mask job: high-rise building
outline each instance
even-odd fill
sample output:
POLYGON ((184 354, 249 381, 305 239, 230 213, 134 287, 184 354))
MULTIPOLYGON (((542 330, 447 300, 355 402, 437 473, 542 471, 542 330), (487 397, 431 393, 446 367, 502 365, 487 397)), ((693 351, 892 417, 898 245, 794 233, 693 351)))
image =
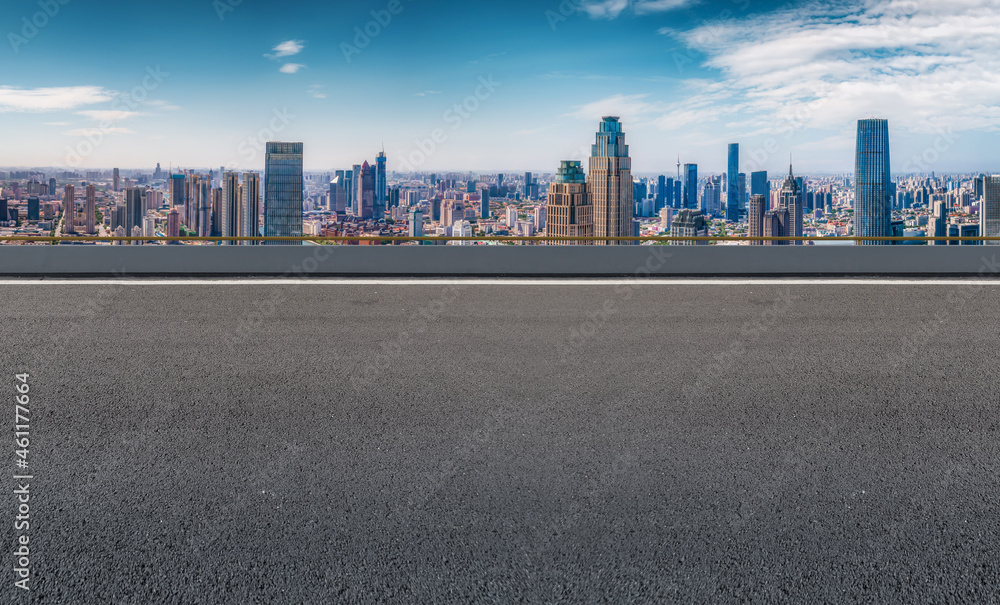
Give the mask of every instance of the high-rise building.
POLYGON ((698 168, 697 164, 686 164, 684 167, 683 190, 683 208, 694 210, 699 209, 698 196, 698 168))
MULTIPOLYGON (((886 237, 891 234, 890 163, 890 147, 888 121, 884 119, 865 119, 858 122, 857 148, 856 154, 854 232, 857 237, 886 237)), ((859 245, 886 245, 888 241, 875 241, 858 242, 859 245)))
MULTIPOLYGON (((788 212, 787 237, 803 237, 803 193, 800 187, 801 178, 796 178, 793 174, 792 166, 790 164, 789 176, 784 183, 779 194, 779 203, 778 207, 788 212)), ((790 242, 790 245, 801 245, 802 242, 790 242)))
POLYGON ((329 195, 329 208, 331 212, 336 212, 342 214, 346 212, 347 208, 347 193, 344 184, 346 177, 344 171, 337 171, 336 175, 330 184, 329 195))
POLYGON ((75 187, 72 185, 66 185, 64 191, 64 198, 63 202, 64 208, 64 232, 71 234, 75 233, 75 218, 76 214, 75 207, 75 187))
POLYGON ((351 184, 352 190, 350 194, 350 203, 351 213, 356 216, 361 216, 361 211, 358 199, 358 190, 362 167, 361 165, 354 165, 352 170, 348 172, 351 176, 351 184))
POLYGON ((486 187, 481 190, 480 209, 480 218, 487 219, 491 217, 490 208, 490 187, 486 187))
MULTIPOLYGON (((789 222, 789 212, 784 208, 779 208, 765 213, 763 221, 764 227, 763 231, 764 237, 781 238, 790 236, 787 229, 789 222)), ((772 246, 783 245, 788 245, 788 240, 780 240, 776 241, 767 241, 763 244, 772 246)))
MULTIPOLYGON (((767 211, 768 201, 765 195, 759 194, 751 196, 748 211, 748 219, 749 223, 748 232, 748 237, 764 237, 764 218, 767 211)), ((763 245, 763 241, 753 241, 749 245, 763 245)))
POLYGON ((657 181, 655 200, 655 213, 659 213, 662 208, 666 205, 667 194, 666 187, 666 179, 665 175, 659 175, 657 181))
MULTIPOLYGON (((1000 237, 1000 175, 982 177, 982 199, 980 207, 980 237, 1000 237)), ((984 245, 1000 245, 1000 241, 986 241, 984 245)))
POLYGON ((546 205, 537 205, 534 210, 534 220, 537 230, 542 231, 544 230, 546 226, 547 214, 546 205))
POLYGON ((142 227, 145 211, 145 207, 142 195, 143 189, 136 187, 130 187, 125 192, 125 221, 123 225, 126 233, 131 235, 134 227, 142 227))
MULTIPOLYGON (((631 162, 622 125, 618 117, 609 116, 603 118, 596 136, 596 142, 592 147, 592 154, 589 160, 589 170, 586 187, 593 209, 594 237, 631 237, 634 214, 631 162)), ((601 240, 596 245, 612 245, 617 242, 601 240)))
POLYGON ((518 221, 518 212, 516 207, 512 205, 508 205, 506 209, 506 223, 509 229, 513 229, 516 225, 518 221))
MULTIPOLYGON (((222 202, 220 222, 220 237, 240 237, 240 218, 239 214, 241 203, 239 188, 239 172, 224 172, 222 183, 222 202)), ((223 245, 235 245, 235 242, 223 242, 223 245)))
MULTIPOLYGON (((554 182, 549 187, 547 218, 547 235, 551 237, 594 237, 594 210, 591 197, 587 193, 587 181, 580 161, 562 161, 554 182)), ((578 241, 568 241, 564 242, 549 242, 556 245, 590 245, 592 242, 578 241)))
POLYGON ((738 222, 740 214, 740 206, 742 199, 742 191, 739 180, 739 144, 729 144, 728 157, 726 219, 730 222, 738 222))
POLYGON ((57 182, 55 177, 49 178, 48 195, 53 198, 56 194, 57 182))
POLYGON ((88 235, 92 235, 96 233, 96 187, 93 185, 87 185, 85 191, 85 215, 86 231, 88 235))
POLYGON ((36 221, 40 220, 40 200, 38 196, 29 196, 27 204, 27 219, 30 221, 36 221))
POLYGON ((751 180, 750 193, 751 197, 759 195, 765 196, 766 201, 765 212, 770 210, 770 184, 767 171, 759 171, 751 173, 751 180))
POLYGON ((531 172, 525 172, 524 182, 523 195, 525 199, 531 199, 532 195, 532 191, 533 177, 531 172))
POLYGON ((408 236, 411 237, 423 237, 423 213, 418 210, 414 210, 409 213, 408 236))
POLYGON ((211 215, 212 189, 212 180, 210 175, 203 175, 197 182, 196 194, 197 204, 196 231, 199 237, 206 237, 210 235, 211 215))
POLYGON ((113 191, 118 193, 121 189, 120 176, 120 172, 118 168, 113 168, 113 191))
POLYGON ((373 213, 375 218, 381 219, 384 213, 388 208, 388 189, 386 163, 387 165, 387 158, 384 149, 377 155, 374 178, 374 209, 373 213))
POLYGON ((180 214, 178 209, 175 207, 168 212, 167 229, 167 237, 179 237, 180 233, 180 214))
MULTIPOLYGON (((303 143, 268 142, 266 148, 265 197, 264 228, 266 237, 301 237, 303 232, 303 195, 304 191, 303 170, 303 143)), ((271 244, 288 244, 288 242, 267 242, 271 244)))
POLYGON ((373 218, 382 218, 375 215, 375 172, 366 160, 357 173, 355 198, 357 206, 355 215, 360 218, 364 219, 373 218))
MULTIPOLYGON (((239 236, 244 237, 260 237, 259 222, 261 190, 260 175, 256 173, 246 172, 243 176, 241 203, 239 215, 240 231, 239 236)), ((260 245, 258 241, 245 241, 240 245, 260 245)))
POLYGON ((182 174, 172 174, 170 178, 170 185, 171 207, 185 206, 186 175, 182 174))
MULTIPOLYGON (((677 214, 670 227, 670 237, 708 237, 708 225, 702 212, 696 209, 681 209, 677 214)), ((705 245, 707 242, 687 241, 674 241, 671 245, 705 245)))
POLYGON ((210 225, 210 237, 222 237, 222 219, 224 192, 222 188, 212 188, 212 195, 211 216, 210 225))

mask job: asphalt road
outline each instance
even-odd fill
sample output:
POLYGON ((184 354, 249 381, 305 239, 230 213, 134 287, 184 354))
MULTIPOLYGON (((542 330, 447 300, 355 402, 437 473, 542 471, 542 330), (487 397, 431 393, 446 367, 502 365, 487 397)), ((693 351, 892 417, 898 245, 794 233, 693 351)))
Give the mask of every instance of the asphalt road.
MULTIPOLYGON (((24 285, 0 289, 0 370, 12 398, 15 373, 31 373, 31 593, 16 590, 11 565, 5 565, 5 601, 48 603, 997 603, 1000 583, 999 286, 862 285, 618 286, 24 285)), ((14 551, 14 484, 8 476, 5 540, 14 551)))

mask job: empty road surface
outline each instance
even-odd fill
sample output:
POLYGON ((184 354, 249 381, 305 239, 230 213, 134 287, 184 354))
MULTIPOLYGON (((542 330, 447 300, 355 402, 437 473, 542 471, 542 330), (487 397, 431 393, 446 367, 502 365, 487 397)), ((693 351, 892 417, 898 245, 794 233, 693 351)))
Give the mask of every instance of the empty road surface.
POLYGON ((0 287, 0 372, 6 373, 9 431, 14 432, 16 374, 30 373, 30 593, 14 587, 16 494, 16 445, 8 438, 6 601, 57 603, 998 603, 1000 596, 1000 283, 685 283, 648 284, 485 282, 359 283, 25 282, 0 287))

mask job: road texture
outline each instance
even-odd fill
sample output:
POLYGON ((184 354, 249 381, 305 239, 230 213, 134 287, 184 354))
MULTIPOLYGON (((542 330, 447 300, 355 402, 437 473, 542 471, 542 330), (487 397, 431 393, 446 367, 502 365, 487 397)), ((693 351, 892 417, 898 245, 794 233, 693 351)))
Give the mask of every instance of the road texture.
MULTIPOLYGON (((31 593, 18 590, 7 565, 6 601, 46 603, 997 603, 1000 598, 1000 365, 1000 285, 509 285, 50 285, 29 282, 0 289, 0 367, 13 400, 14 373, 31 373, 31 593)), ((12 554, 16 503, 10 487, 4 530, 12 554)))

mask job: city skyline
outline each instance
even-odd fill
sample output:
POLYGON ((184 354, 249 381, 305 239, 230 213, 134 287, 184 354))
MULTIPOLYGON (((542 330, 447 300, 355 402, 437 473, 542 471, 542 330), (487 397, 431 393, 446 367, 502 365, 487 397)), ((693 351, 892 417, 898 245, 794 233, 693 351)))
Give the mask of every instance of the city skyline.
POLYGON ((602 115, 618 115, 629 130, 635 174, 668 173, 678 154, 705 173, 725 173, 727 159, 717 150, 737 141, 741 146, 741 172, 782 171, 790 151, 802 173, 850 173, 857 120, 878 115, 895 123, 891 142, 900 172, 991 171, 992 138, 1000 122, 1000 80, 996 77, 1000 44, 990 32, 1000 26, 1000 9, 983 0, 893 2, 879 0, 817 3, 614 0, 540 4, 517 1, 489 7, 453 2, 427 7, 406 0, 307 7, 309 19, 285 6, 254 6, 223 0, 217 3, 182 1, 161 12, 134 6, 126 10, 105 1, 60 4, 35 32, 25 26, 42 8, 31 2, 6 3, 0 13, 13 26, 5 42, 0 107, 16 147, 0 156, 3 167, 144 168, 154 165, 262 170, 267 139, 304 141, 308 172, 348 166, 385 145, 389 171, 397 172, 423 141, 434 147, 414 169, 421 171, 552 172, 560 160, 587 158, 579 142, 602 115), (143 36, 94 38, 104 29, 139 29, 143 36), (184 31, 183 45, 172 35, 184 31))

